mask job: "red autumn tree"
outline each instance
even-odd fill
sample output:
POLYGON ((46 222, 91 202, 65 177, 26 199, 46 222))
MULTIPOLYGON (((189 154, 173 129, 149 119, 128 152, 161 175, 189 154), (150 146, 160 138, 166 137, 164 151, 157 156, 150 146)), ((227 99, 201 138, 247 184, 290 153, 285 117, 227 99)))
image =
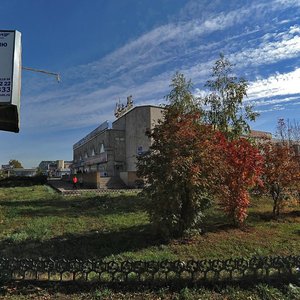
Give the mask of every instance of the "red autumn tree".
POLYGON ((242 78, 237 78, 232 68, 234 66, 221 54, 219 59, 215 63, 212 70, 211 78, 206 85, 212 92, 201 101, 207 106, 204 112, 205 121, 213 127, 217 131, 221 131, 227 138, 221 137, 220 142, 216 147, 222 156, 220 163, 223 167, 218 167, 222 181, 220 184, 220 194, 221 204, 228 216, 237 224, 241 224, 246 218, 250 199, 248 190, 258 182, 261 171, 261 157, 257 149, 245 139, 240 139, 241 135, 246 134, 250 131, 250 126, 247 121, 254 121, 259 114, 252 109, 254 108, 243 103, 244 98, 247 94, 248 82, 242 78))
POLYGON ((164 111, 164 119, 153 131, 150 136, 154 141, 148 153, 138 159, 138 174, 145 179, 147 183, 144 192, 149 200, 148 212, 152 223, 160 234, 165 238, 182 235, 184 231, 199 226, 205 209, 213 198, 214 192, 218 158, 214 148, 217 143, 215 132, 209 127, 200 123, 201 114, 190 91, 191 86, 189 81, 186 81, 182 74, 176 74, 171 83, 172 90, 167 97, 170 103, 164 111))
POLYGON ((227 134, 226 130, 222 133, 210 124, 204 124, 203 119, 205 113, 198 105, 191 91, 191 82, 186 80, 182 74, 177 73, 172 80, 171 90, 167 98, 169 104, 165 107, 163 120, 156 126, 149 136, 153 142, 149 152, 138 158, 138 175, 144 178, 147 183, 143 191, 149 202, 147 208, 151 222, 163 237, 179 236, 189 229, 199 227, 205 208, 219 196, 220 202, 225 211, 236 224, 240 224, 246 219, 249 202, 248 190, 259 181, 261 158, 257 149, 244 139, 233 139, 232 135, 227 134))
POLYGON ((300 182, 300 168, 299 157, 295 155, 293 147, 287 142, 273 143, 270 141, 260 145, 264 158, 264 173, 263 178, 266 187, 269 191, 273 199, 273 213, 274 217, 279 216, 281 208, 288 193, 294 190, 298 190, 300 182))
POLYGON ((224 165, 221 170, 222 181, 220 185, 219 195, 220 205, 232 221, 237 225, 241 225, 247 217, 247 212, 250 202, 249 188, 250 189, 258 184, 262 184, 260 178, 263 168, 263 159, 258 149, 254 146, 245 138, 241 138, 230 141, 222 136, 220 136, 217 148, 223 156, 221 161, 224 165))

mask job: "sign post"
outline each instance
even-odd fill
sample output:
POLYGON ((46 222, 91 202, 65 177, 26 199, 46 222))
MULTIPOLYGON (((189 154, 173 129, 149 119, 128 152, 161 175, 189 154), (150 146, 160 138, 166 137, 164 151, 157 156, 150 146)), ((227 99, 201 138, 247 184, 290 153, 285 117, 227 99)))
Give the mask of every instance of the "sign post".
POLYGON ((0 30, 0 130, 19 132, 20 101, 21 85, 21 71, 22 67, 21 62, 21 33, 14 30, 0 30))

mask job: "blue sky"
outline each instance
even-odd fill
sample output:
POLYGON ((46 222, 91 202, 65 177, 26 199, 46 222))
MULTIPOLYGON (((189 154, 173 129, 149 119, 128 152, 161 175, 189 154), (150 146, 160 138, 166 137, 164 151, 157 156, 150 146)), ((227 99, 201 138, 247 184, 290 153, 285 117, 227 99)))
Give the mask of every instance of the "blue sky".
POLYGON ((26 71, 22 72, 21 124, 20 133, 0 132, 0 164, 5 164, 11 159, 18 159, 26 167, 35 167, 43 160, 72 159, 72 145, 106 120, 114 121, 113 111, 118 100, 125 102, 128 95, 132 95, 135 105, 164 103, 164 97, 169 91, 170 80, 176 71, 180 71, 193 81, 196 95, 205 94, 204 85, 209 78, 211 67, 221 51, 235 65, 236 74, 249 80, 248 98, 244 99, 262 114, 252 126, 253 129, 274 132, 279 117, 299 120, 300 102, 300 0, 267 0, 263 1, 249 0, 201 0, 76 0, 1 0, 0 29, 16 29, 22 33, 23 66, 61 73, 62 81, 58 84, 54 77, 26 71))

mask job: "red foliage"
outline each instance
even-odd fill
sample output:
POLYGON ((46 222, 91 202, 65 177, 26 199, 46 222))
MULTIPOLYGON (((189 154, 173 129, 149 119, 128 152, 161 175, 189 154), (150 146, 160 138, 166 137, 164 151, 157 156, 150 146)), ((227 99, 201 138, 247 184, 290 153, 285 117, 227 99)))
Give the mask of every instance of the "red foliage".
POLYGON ((246 138, 241 138, 234 140, 228 140, 224 134, 212 130, 211 126, 193 126, 193 122, 197 120, 199 116, 191 114, 185 118, 182 122, 177 123, 178 127, 171 139, 181 143, 182 147, 174 149, 173 158, 173 162, 177 167, 177 169, 182 169, 182 166, 188 166, 189 172, 185 173, 191 183, 209 187, 211 192, 219 194, 220 204, 228 216, 233 220, 235 224, 242 224, 247 216, 247 212, 250 202, 249 189, 257 185, 263 184, 260 178, 263 170, 263 159, 257 147, 253 146, 246 138), (194 144, 193 148, 190 144, 194 144), (185 160, 181 159, 185 156, 185 160))
POLYGON ((148 154, 138 161, 139 176, 144 177, 148 183, 145 191, 151 199, 151 204, 148 209, 151 220, 160 230, 164 229, 172 234, 182 234, 183 231, 196 225, 204 210, 211 201, 217 196, 220 200, 220 204, 228 215, 233 219, 234 223, 241 224, 246 219, 249 200, 248 189, 260 182, 259 177, 262 171, 262 158, 258 150, 247 140, 242 138, 230 141, 221 133, 214 130, 211 126, 200 123, 200 112, 191 112, 183 113, 175 107, 167 111, 163 124, 155 128, 151 135, 154 141, 148 154))
POLYGON ((295 155, 293 149, 286 144, 275 144, 270 142, 262 145, 263 154, 265 159, 265 168, 264 172, 266 185, 270 185, 274 183, 274 182, 278 182, 282 187, 290 187, 294 185, 299 179, 299 161, 295 155))
POLYGON ((225 164, 221 170, 223 174, 220 189, 220 204, 228 216, 231 217, 234 223, 241 225, 247 217, 247 211, 250 202, 250 198, 248 190, 258 184, 262 184, 260 177, 263 170, 263 158, 257 148, 244 138, 240 138, 235 140, 229 141, 223 135, 219 135, 219 141, 218 150, 222 152, 223 159, 221 163, 225 164))
POLYGON ((277 143, 267 142, 259 146, 262 152, 265 160, 264 167, 264 175, 263 177, 265 185, 270 191, 273 198, 274 203, 273 208, 273 212, 274 216, 278 216, 281 207, 284 199, 284 195, 287 195, 290 191, 299 189, 300 177, 300 164, 299 157, 296 156, 293 147, 289 146, 288 143, 277 143))
POLYGON ((210 126, 204 125, 199 123, 200 116, 200 112, 190 112, 192 113, 167 115, 165 125, 165 127, 158 132, 160 143, 154 145, 153 149, 158 146, 156 149, 168 159, 170 163, 169 166, 171 171, 169 174, 175 182, 180 183, 181 189, 183 185, 192 195, 195 189, 199 188, 213 192, 217 174, 220 157, 218 157, 218 152, 215 151, 215 146, 218 142, 217 136, 210 126))

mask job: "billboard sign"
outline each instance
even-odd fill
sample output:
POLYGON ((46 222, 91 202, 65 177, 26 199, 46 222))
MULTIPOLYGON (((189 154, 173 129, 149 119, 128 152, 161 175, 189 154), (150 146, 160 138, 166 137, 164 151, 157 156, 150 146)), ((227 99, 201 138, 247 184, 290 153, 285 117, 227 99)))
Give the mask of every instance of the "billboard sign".
POLYGON ((19 130, 19 116, 20 102, 21 80, 21 33, 14 30, 0 30, 0 130, 4 130, 18 132, 19 130))

